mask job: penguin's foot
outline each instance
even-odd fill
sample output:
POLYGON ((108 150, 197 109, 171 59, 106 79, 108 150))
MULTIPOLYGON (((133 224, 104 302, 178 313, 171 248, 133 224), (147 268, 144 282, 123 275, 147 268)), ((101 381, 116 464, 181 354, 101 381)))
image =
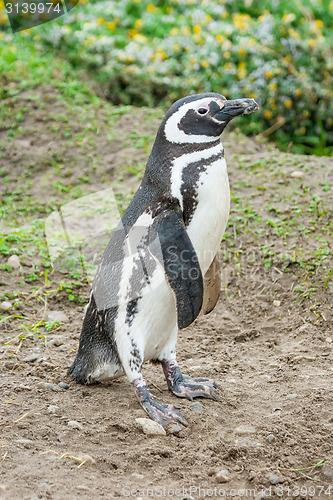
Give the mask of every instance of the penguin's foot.
POLYGON ((186 398, 192 401, 193 398, 200 397, 213 399, 217 401, 218 397, 213 390, 219 388, 213 379, 203 378, 195 378, 193 379, 182 374, 180 368, 175 360, 162 362, 163 369, 169 390, 178 397, 186 398))
POLYGON ((164 428, 171 423, 179 423, 187 427, 187 422, 180 412, 178 407, 173 405, 165 404, 158 403, 153 400, 153 396, 149 392, 146 386, 144 379, 141 377, 134 380, 131 385, 138 400, 140 404, 152 420, 156 421, 158 423, 164 428))

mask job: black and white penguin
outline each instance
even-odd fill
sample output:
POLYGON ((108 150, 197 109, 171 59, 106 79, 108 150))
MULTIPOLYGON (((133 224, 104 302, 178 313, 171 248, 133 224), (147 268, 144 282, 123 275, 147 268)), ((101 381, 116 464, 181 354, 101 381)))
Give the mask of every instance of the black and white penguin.
POLYGON ((169 390, 179 397, 188 398, 203 397, 216 399, 216 383, 212 379, 183 377, 176 360, 177 331, 190 325, 201 312, 208 312, 214 308, 219 294, 219 273, 211 272, 218 269, 217 255, 229 215, 230 192, 223 146, 220 141, 221 134, 229 121, 236 116, 251 113, 259 108, 253 99, 242 98, 229 100, 217 93, 206 93, 182 98, 173 104, 166 114, 159 128, 146 168, 142 182, 122 218, 105 251, 93 282, 91 295, 84 319, 77 356, 69 370, 75 382, 87 384, 126 375, 140 404, 151 418, 164 427, 171 422, 187 423, 176 406, 157 403, 150 394, 140 370, 146 360, 161 362, 169 390))

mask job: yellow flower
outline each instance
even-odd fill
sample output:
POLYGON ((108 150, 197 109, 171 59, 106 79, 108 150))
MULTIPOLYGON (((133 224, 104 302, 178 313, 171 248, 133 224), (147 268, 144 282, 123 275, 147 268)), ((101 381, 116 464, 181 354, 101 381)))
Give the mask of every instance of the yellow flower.
POLYGON ((179 43, 174 43, 173 46, 174 51, 177 52, 181 50, 181 47, 179 43))
POLYGON ((183 26, 181 32, 182 30, 182 34, 186 36, 190 36, 191 35, 191 31, 189 27, 187 26, 183 26))
POLYGON ((208 23, 212 20, 212 17, 210 15, 206 15, 205 18, 205 22, 208 23))
POLYGON ((140 3, 142 1, 140 0, 134 0, 135 3, 140 3))
POLYGON ((204 60, 201 62, 201 66, 204 68, 208 68, 210 65, 210 64, 208 60, 204 60))
POLYGON ((4 33, 1 33, 0 31, 0 39, 1 41, 4 37, 4 33))
POLYGON ((296 15, 293 13, 289 13, 291 14, 287 14, 283 15, 283 20, 288 23, 289 23, 293 22, 296 18, 296 15))
POLYGON ((253 46, 257 43, 256 40, 257 39, 251 38, 249 41, 249 45, 252 46, 253 46))
POLYGON ((266 70, 265 76, 266 74, 266 78, 270 79, 274 77, 274 75, 273 71, 269 70, 267 72, 266 70))
POLYGON ((314 39, 310 39, 308 43, 309 47, 315 47, 316 45, 316 40, 314 39))
POLYGON ((223 54, 223 55, 225 59, 229 59, 231 57, 231 53, 229 51, 225 51, 223 54))
POLYGON ((292 107, 292 103, 291 99, 286 99, 284 102, 284 106, 289 109, 290 108, 292 107))
POLYGON ((303 111, 303 115, 305 118, 309 118, 311 114, 309 110, 305 110, 303 111))
POLYGON ((98 18, 97 21, 99 25, 103 25, 105 22, 106 21, 102 18, 98 18))
POLYGON ((167 7, 166 9, 166 13, 169 14, 172 12, 172 7, 167 7))
POLYGON ((242 49, 239 49, 239 54, 242 56, 246 55, 246 50, 244 48, 240 48, 242 49))
POLYGON ((298 129, 298 134, 301 135, 305 135, 306 131, 306 129, 304 126, 298 129))
POLYGON ((200 35, 195 35, 194 38, 195 41, 197 42, 195 43, 202 44, 204 43, 204 38, 200 35))
POLYGON ((152 4, 148 4, 146 9, 147 9, 148 12, 155 12, 159 10, 156 6, 152 4))
POLYGON ((333 11, 333 1, 331 1, 329 5, 329 10, 332 11, 333 11))
POLYGON ((318 28, 322 28, 323 26, 323 22, 321 20, 317 19, 316 21, 315 19, 315 24, 318 28))
POLYGON ((0 12, 4 7, 4 2, 2 1, 0 1, 0 12))
POLYGON ((157 49, 155 55, 157 60, 158 59, 163 60, 167 59, 167 55, 165 51, 161 49, 157 49))
POLYGON ((242 79, 246 78, 247 74, 246 69, 246 63, 244 62, 240 62, 238 66, 238 76, 241 80, 242 79))
POLYGON ((139 33, 138 32, 136 29, 130 29, 129 28, 128 33, 129 38, 134 38, 135 35, 139 33))
POLYGON ((7 22, 7 16, 3 15, 1 15, 0 20, 1 24, 6 24, 7 22))
POLYGON ((302 93, 302 89, 298 88, 295 90, 295 94, 298 96, 301 96, 303 92, 302 93))
POLYGON ((115 22, 108 22, 107 21, 106 26, 110 31, 115 31, 117 26, 115 22))
POLYGON ((216 36, 216 40, 221 43, 225 41, 225 37, 223 35, 219 34, 216 36))
POLYGON ((197 35, 201 33, 201 27, 199 25, 195 25, 194 27, 193 25, 193 32, 197 35))
POLYGON ((251 17, 247 14, 240 14, 236 13, 238 14, 233 14, 233 22, 236 27, 242 31, 246 30, 251 19, 251 17))
POLYGON ((227 19, 229 17, 229 13, 225 10, 224 10, 221 15, 221 16, 223 19, 227 19))
POLYGON ((289 30, 288 28, 288 32, 290 36, 291 37, 297 39, 301 38, 300 37, 299 33, 295 30, 296 29, 291 28, 289 30))
POLYGON ((143 24, 143 23, 142 19, 136 19, 135 23, 135 27, 137 30, 141 29, 141 28, 143 24))
POLYGON ((267 119, 271 119, 273 115, 272 111, 267 109, 264 112, 264 117, 267 119))
POLYGON ((227 62, 224 64, 224 68, 227 69, 233 69, 234 66, 233 63, 229 62, 227 62))
POLYGON ((283 59, 285 63, 289 64, 291 61, 291 57, 289 56, 287 56, 283 59))
POLYGON ((133 36, 133 40, 134 40, 140 43, 144 43, 143 44, 147 42, 147 40, 146 36, 145 36, 141 34, 138 33, 133 36))

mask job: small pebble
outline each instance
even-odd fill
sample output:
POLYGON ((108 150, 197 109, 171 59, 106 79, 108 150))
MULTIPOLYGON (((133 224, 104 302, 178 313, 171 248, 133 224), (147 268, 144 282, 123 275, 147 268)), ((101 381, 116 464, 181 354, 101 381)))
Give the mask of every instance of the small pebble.
POLYGON ((72 428, 72 429, 83 430, 83 425, 80 423, 76 421, 69 421, 67 425, 68 425, 68 427, 72 428))
POLYGON ((281 301, 279 300, 273 300, 273 304, 275 307, 279 307, 281 305, 281 301))
POLYGON ((288 394, 286 397, 286 399, 291 399, 298 398, 298 394, 294 393, 292 394, 288 394))
POLYGON ((94 459, 88 454, 81 454, 77 457, 83 462, 89 462, 93 464, 95 464, 96 463, 94 459))
POLYGON ((132 472, 132 477, 136 478, 137 479, 144 479, 144 475, 134 472, 133 474, 132 472))
POLYGON ((16 441, 16 443, 21 444, 26 448, 29 448, 34 444, 32 440, 28 439, 20 439, 16 441))
POLYGON ((274 485, 279 484, 280 480, 279 477, 273 474, 269 476, 269 480, 272 485, 274 485))
POLYGON ((267 440, 270 442, 272 442, 275 438, 276 437, 272 434, 271 434, 267 436, 267 440))
POLYGON ((328 337, 325 339, 327 343, 332 343, 332 338, 330 337, 328 337))
POLYGON ((32 354, 28 356, 21 361, 26 362, 33 362, 37 360, 38 359, 38 355, 36 354, 32 354))
POLYGON ((161 425, 156 422, 149 419, 143 418, 136 418, 135 420, 136 422, 141 428, 146 435, 161 435, 165 436, 166 435, 166 431, 165 430, 161 425))
POLYGON ((65 350, 65 346, 64 345, 60 345, 58 348, 59 351, 64 352, 65 350))
POLYGON ((51 339, 46 342, 47 347, 57 346, 59 345, 57 339, 51 339))
POLYGON ((252 445, 252 447, 259 447, 263 446, 262 443, 258 442, 253 442, 252 445))
POLYGON ((167 434, 170 434, 177 435, 182 431, 182 427, 179 425, 175 423, 170 423, 166 426, 166 430, 167 434))
POLYGON ((332 480, 333 478, 333 468, 327 468, 325 467, 323 471, 323 475, 327 478, 332 480))
POLYGON ((197 413, 200 414, 202 413, 204 409, 202 405, 200 404, 202 403, 197 402, 195 403, 194 403, 190 405, 190 409, 191 409, 197 413))
POLYGON ((30 391, 33 389, 31 388, 33 387, 22 384, 19 384, 18 389, 21 390, 25 390, 30 391))
POLYGON ((297 170, 293 171, 290 175, 290 177, 295 178, 300 178, 304 177, 304 172, 297 170))
POLYGON ((8 311, 11 307, 12 309, 12 305, 9 301, 5 301, 0 303, 0 310, 4 311, 8 311))
POLYGON ((247 434, 255 433, 256 431, 256 430, 253 426, 241 425, 235 429, 235 433, 240 435, 247 434))
POLYGON ((18 269, 20 266, 20 260, 18 256, 14 254, 8 258, 7 263, 9 265, 14 269, 18 269))
POLYGON ((230 481, 229 472, 228 470, 221 470, 216 474, 216 478, 217 482, 221 483, 225 483, 230 481))
POLYGON ((6 489, 7 488, 5 484, 1 483, 0 484, 0 492, 4 492, 6 489))
POLYGON ((50 383, 44 383, 44 387, 49 390, 54 391, 55 389, 54 385, 50 383))
POLYGON ((48 412, 52 414, 56 414, 59 409, 59 406, 55 405, 49 405, 48 408, 48 412))
POLYGON ((69 385, 68 384, 64 382, 60 382, 59 385, 60 388, 67 390, 69 387, 69 385))
POLYGON ((69 320, 68 316, 63 312, 61 311, 49 311, 48 316, 48 320, 50 321, 54 321, 65 322, 69 320))

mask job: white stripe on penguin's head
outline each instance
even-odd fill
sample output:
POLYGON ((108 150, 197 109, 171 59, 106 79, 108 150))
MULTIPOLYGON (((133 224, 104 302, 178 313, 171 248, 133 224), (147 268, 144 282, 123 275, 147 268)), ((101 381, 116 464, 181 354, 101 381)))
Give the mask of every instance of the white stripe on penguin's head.
POLYGON ((178 110, 169 117, 166 122, 164 128, 164 133, 167 141, 174 143, 183 144, 215 142, 219 139, 219 135, 215 136, 202 134, 195 134, 185 133, 179 126, 182 119, 186 116, 187 112, 191 110, 195 111, 207 109, 209 112, 209 104, 213 101, 219 104, 220 107, 223 102, 222 99, 210 97, 206 97, 202 99, 198 99, 181 105, 178 110))

